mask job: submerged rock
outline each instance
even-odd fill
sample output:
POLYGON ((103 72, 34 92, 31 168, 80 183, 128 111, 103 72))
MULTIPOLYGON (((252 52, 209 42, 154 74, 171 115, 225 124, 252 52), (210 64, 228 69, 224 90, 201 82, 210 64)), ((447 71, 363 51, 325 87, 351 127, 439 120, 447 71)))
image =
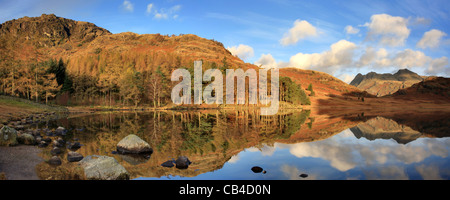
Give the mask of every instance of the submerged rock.
POLYGON ((17 132, 15 129, 8 126, 3 126, 0 130, 0 146, 13 146, 18 144, 17 137, 17 132))
POLYGON ((250 169, 255 173, 259 173, 263 172, 263 168, 262 168, 258 166, 255 166, 250 169))
POLYGON ((176 165, 176 168, 181 169, 187 169, 188 167, 192 162, 190 162, 190 160, 185 156, 181 156, 175 161, 176 165))
POLYGON ((161 166, 170 168, 175 166, 174 163, 176 161, 170 160, 167 161, 161 164, 161 166))
POLYGON ((115 158, 106 156, 91 155, 85 157, 78 163, 82 166, 84 170, 85 176, 88 180, 128 180, 130 175, 123 166, 119 164, 115 158))
POLYGON ((303 178, 305 178, 309 176, 306 174, 300 174, 299 176, 303 178))
POLYGON ((153 150, 149 144, 137 136, 133 134, 130 134, 121 140, 117 145, 117 151, 122 154, 126 154, 129 153, 133 154, 146 153, 151 153, 154 151, 153 150))

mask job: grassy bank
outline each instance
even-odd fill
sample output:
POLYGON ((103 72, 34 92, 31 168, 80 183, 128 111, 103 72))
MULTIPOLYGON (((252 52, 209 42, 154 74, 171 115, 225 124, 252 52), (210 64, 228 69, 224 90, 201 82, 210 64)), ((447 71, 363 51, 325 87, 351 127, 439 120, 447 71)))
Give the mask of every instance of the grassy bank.
POLYGON ((53 112, 65 112, 68 110, 64 107, 60 106, 54 106, 38 103, 28 100, 15 97, 0 95, 0 123, 5 124, 13 120, 19 120, 24 118, 33 114, 53 112))

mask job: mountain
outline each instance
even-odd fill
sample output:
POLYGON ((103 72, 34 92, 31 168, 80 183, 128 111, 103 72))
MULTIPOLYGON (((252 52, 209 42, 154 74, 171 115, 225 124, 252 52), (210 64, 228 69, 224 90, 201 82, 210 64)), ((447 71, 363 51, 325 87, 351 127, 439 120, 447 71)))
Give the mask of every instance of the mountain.
POLYGON ((409 87, 418 82, 423 81, 423 78, 419 75, 407 69, 402 69, 394 74, 384 73, 386 74, 380 74, 373 72, 371 72, 365 75, 359 74, 351 81, 350 85, 352 85, 371 94, 378 96, 378 97, 387 95, 392 94, 399 90, 399 89, 403 89, 409 87))
POLYGON ((440 99, 450 99, 450 78, 440 77, 427 77, 426 79, 413 85, 409 88, 401 89, 391 95, 395 97, 413 98, 417 98, 440 99))

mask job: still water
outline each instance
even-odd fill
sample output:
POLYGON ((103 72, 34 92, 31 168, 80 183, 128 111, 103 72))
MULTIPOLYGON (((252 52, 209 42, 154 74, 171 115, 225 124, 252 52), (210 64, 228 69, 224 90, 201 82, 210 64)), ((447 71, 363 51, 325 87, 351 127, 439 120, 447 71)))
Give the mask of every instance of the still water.
MULTIPOLYGON (((40 125, 40 128, 54 128, 62 126, 69 130, 63 138, 67 141, 79 141, 83 146, 76 151, 84 155, 105 155, 115 157, 130 173, 132 179, 143 180, 213 179, 222 180, 231 179, 260 180, 301 180, 372 179, 450 179, 450 151, 449 113, 426 113, 423 118, 419 117, 380 116, 361 113, 330 117, 325 114, 313 114, 308 110, 283 112, 275 116, 262 116, 256 111, 238 111, 156 112, 116 112, 74 116, 40 125), (123 138, 130 134, 138 135, 152 146, 153 152, 150 158, 134 157, 115 154, 116 144, 123 138), (187 156, 192 163, 187 169, 167 168, 160 164, 180 156, 187 156), (264 172, 256 173, 251 170, 256 166, 262 168, 264 172)), ((44 150, 44 157, 51 157, 49 148, 44 150)))

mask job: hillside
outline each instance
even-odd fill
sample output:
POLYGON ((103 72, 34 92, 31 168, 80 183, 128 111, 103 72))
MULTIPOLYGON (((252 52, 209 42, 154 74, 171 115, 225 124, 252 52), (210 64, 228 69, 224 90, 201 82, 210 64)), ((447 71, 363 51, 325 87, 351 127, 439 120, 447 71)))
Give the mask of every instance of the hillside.
POLYGON ((422 81, 417 83, 408 88, 402 89, 391 95, 391 96, 395 97, 404 98, 431 99, 450 99, 450 78, 438 77, 429 77, 422 81))
MULTIPOLYGON (((45 91, 45 88, 37 88, 38 83, 49 82, 50 86, 54 78, 47 73, 55 73, 60 89, 59 96, 65 92, 70 92, 69 96, 57 97, 57 102, 62 104, 107 105, 138 105, 143 103, 147 105, 158 106, 170 104, 170 89, 175 85, 170 80, 171 72, 180 67, 192 70, 194 60, 203 60, 203 69, 217 68, 223 71, 229 68, 240 68, 245 70, 249 68, 258 69, 256 65, 246 63, 229 52, 222 43, 190 34, 172 35, 124 33, 112 34, 107 30, 87 22, 81 22, 50 15, 43 14, 39 17, 25 17, 6 22, 0 25, 0 66, 2 82, 0 93, 44 100, 44 95, 51 94, 49 98, 59 89, 55 86, 52 90, 45 91), (34 80, 36 72, 47 79, 34 80)), ((305 91, 310 85, 314 91, 312 96, 340 95, 361 92, 357 88, 349 85, 325 73, 298 69, 286 68, 280 70, 280 76, 289 77, 297 85, 289 86, 289 80, 285 80, 289 87, 283 88, 287 91, 300 85, 305 91)), ((301 91, 296 94, 305 95, 301 91)), ((310 91, 305 92, 311 96, 310 91)))
POLYGON ((373 72, 363 75, 359 73, 350 84, 351 85, 355 86, 360 89, 366 91, 371 94, 378 96, 378 97, 387 95, 392 94, 399 90, 399 89, 403 89, 411 86, 414 84, 419 82, 423 80, 423 78, 417 74, 407 69, 402 69, 394 74, 384 73, 386 74, 380 74, 373 72))

